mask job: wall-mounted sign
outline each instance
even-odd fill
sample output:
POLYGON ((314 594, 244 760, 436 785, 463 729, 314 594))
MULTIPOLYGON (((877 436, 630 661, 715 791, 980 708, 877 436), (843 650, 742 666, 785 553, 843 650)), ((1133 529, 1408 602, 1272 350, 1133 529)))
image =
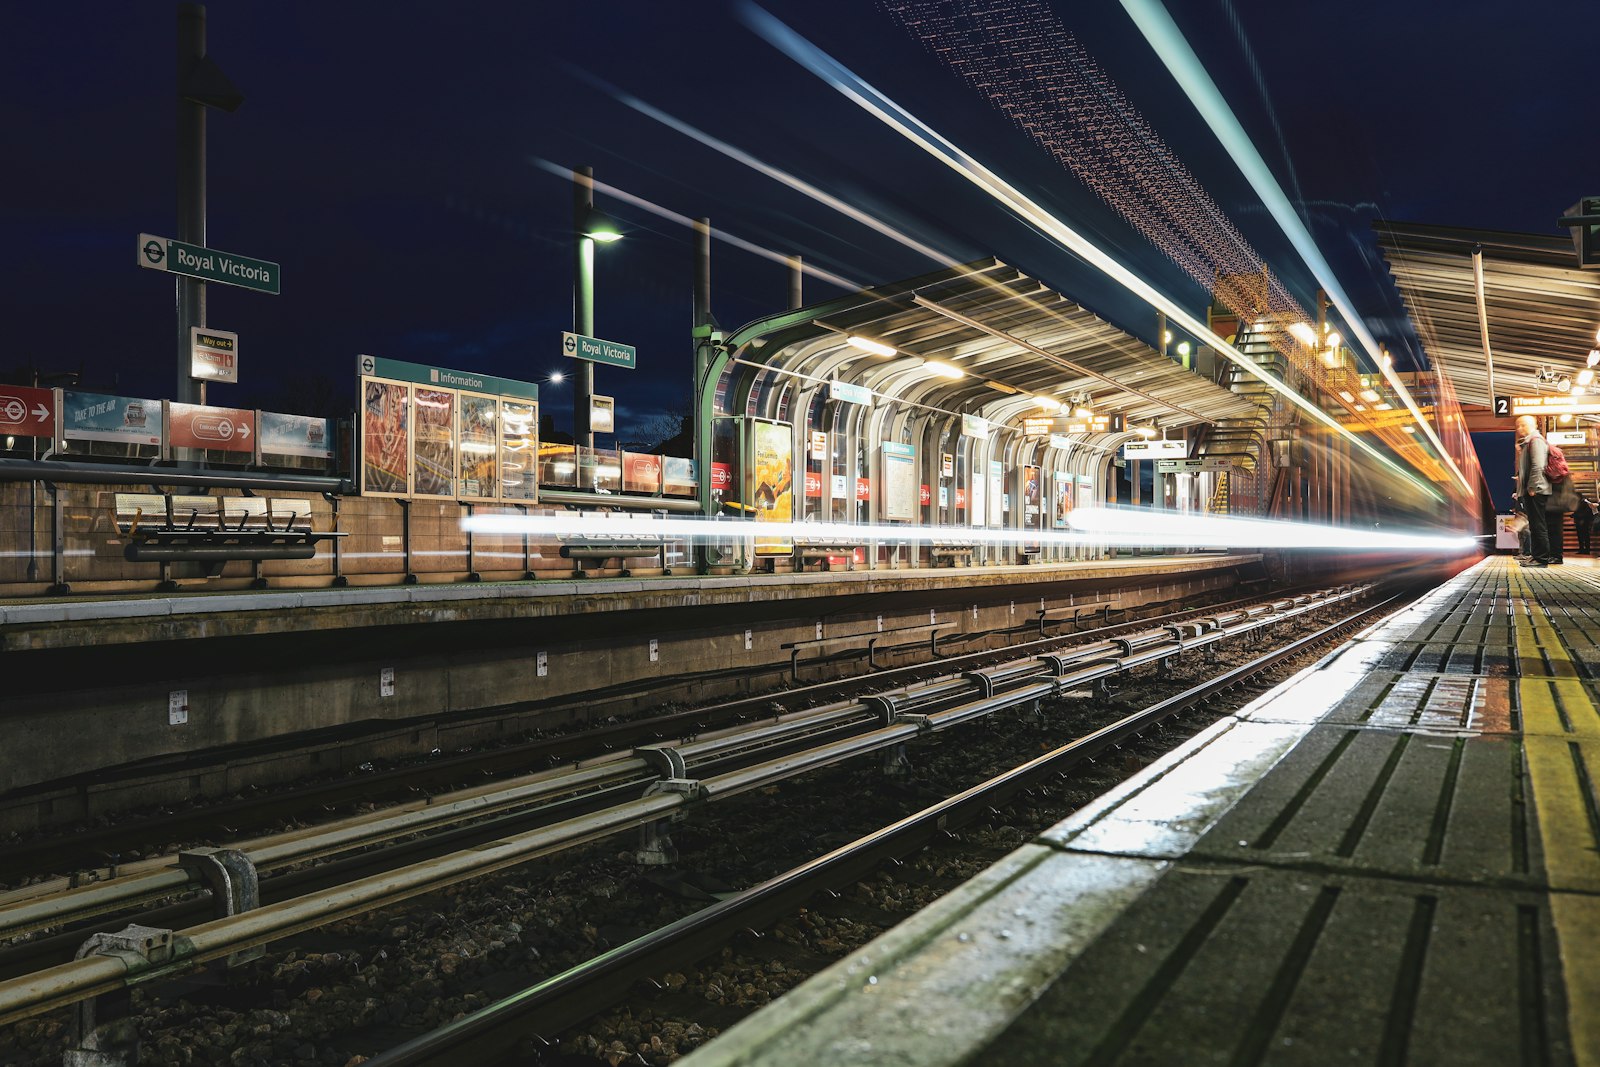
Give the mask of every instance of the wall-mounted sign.
POLYGON ((950 453, 941 453, 941 463, 940 476, 947 479, 953 477, 954 471, 954 456, 950 453))
POLYGON ((828 459, 828 435, 824 430, 812 431, 810 448, 811 458, 821 461, 828 459))
POLYGON ((1145 460, 1150 459, 1177 459, 1186 458, 1188 451, 1188 442, 1181 440, 1148 440, 1126 442, 1122 448, 1123 459, 1145 460))
POLYGON ((1587 397, 1573 397, 1569 393, 1543 396, 1496 398, 1495 415, 1502 415, 1501 400, 1509 400, 1509 414, 1513 416, 1527 415, 1600 414, 1600 400, 1587 397))
POLYGON ((201 327, 191 327, 191 378, 197 380, 234 383, 238 382, 238 334, 201 327))
POLYGON ((867 405, 871 405, 873 401, 873 393, 869 388, 837 381, 829 381, 829 398, 832 400, 867 405))
POLYGON ((970 437, 985 438, 989 435, 990 426, 987 420, 971 414, 963 413, 962 418, 962 435, 970 437))
POLYGON ((884 489, 881 502, 882 518, 888 521, 911 521, 917 517, 918 500, 915 455, 915 448, 911 445, 885 441, 882 445, 882 482, 884 489))
POLYGON ((357 358, 357 375, 379 377, 398 381, 531 399, 538 399, 538 386, 534 383, 502 378, 496 376, 462 371, 431 365, 424 365, 360 354, 357 358))
POLYGON ((1062 434, 1053 434, 1049 436, 1048 447, 1060 450, 1069 450, 1072 445, 1070 437, 1062 434))
POLYGON ((1560 446, 1583 446, 1587 444, 1587 432, 1583 430, 1572 430, 1570 431, 1551 431, 1545 435, 1548 443, 1560 446))
POLYGON ((1030 436, 1045 436, 1050 434, 1056 426, 1057 420, 1049 416, 1035 416, 1023 418, 1023 432, 1030 436))
POLYGON ((0 434, 21 436, 54 437, 55 428, 56 397, 53 390, 18 386, 0 386, 0 434))

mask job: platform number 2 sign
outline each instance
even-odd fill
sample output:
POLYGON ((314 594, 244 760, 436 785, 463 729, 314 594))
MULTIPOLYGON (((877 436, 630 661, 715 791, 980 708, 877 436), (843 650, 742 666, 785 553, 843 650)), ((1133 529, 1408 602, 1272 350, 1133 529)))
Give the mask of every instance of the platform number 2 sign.
POLYGON ((1509 417, 1511 414, 1511 402, 1509 397, 1503 396, 1497 396, 1493 398, 1493 412, 1495 417, 1509 417))

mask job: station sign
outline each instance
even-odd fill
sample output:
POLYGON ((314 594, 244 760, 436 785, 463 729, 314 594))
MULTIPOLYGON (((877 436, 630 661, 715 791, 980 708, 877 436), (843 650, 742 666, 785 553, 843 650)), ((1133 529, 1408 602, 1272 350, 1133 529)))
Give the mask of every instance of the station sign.
POLYGON ((1208 457, 1197 459, 1173 459, 1157 461, 1157 473, 1189 473, 1230 469, 1232 462, 1226 458, 1208 457))
POLYGON ((0 434, 17 436, 54 437, 56 407, 54 390, 15 386, 0 386, 0 434))
POLYGON ((591 394, 590 428, 591 432, 604 433, 615 433, 615 398, 611 396, 604 396, 596 394, 591 394))
POLYGON ((990 426, 987 420, 971 414, 962 413, 962 428, 961 432, 963 436, 982 438, 988 437, 990 430, 990 426))
POLYGON ((273 295, 281 293, 281 267, 278 263, 256 259, 141 232, 138 236, 137 261, 139 266, 195 278, 202 281, 227 284, 273 295))
POLYGON ((869 388, 837 381, 829 381, 829 400, 867 405, 871 405, 873 401, 873 393, 869 388))
POLYGON ((170 447, 204 449, 253 454, 255 446, 255 411, 178 403, 168 404, 167 419, 167 442, 170 447))
POLYGON ((1188 451, 1188 442, 1181 440, 1164 440, 1129 441, 1122 446, 1122 457, 1126 459, 1141 460, 1186 458, 1188 451))
POLYGON ((1070 450, 1072 446, 1072 442, 1070 436, 1059 434, 1051 434, 1049 438, 1048 447, 1059 450, 1070 450))
POLYGON ((1496 416, 1547 415, 1569 414, 1574 415, 1600 414, 1600 398, 1575 397, 1565 393, 1530 397, 1495 397, 1494 412, 1496 416))
POLYGON ((191 379, 211 382, 238 383, 238 334, 199 326, 191 328, 191 379))
POLYGON ((1038 416, 1023 418, 1023 429, 1025 434, 1031 436, 1048 436, 1055 427, 1056 421, 1053 417, 1047 416, 1038 416))
POLYGON ((629 345, 570 332, 562 331, 562 353, 566 356, 591 362, 604 364, 630 370, 636 369, 636 347, 629 345))
POLYGON ((1585 430, 1571 430, 1569 431, 1551 431, 1545 435, 1548 443, 1560 446, 1585 446, 1588 442, 1588 436, 1585 430))
POLYGON ((484 374, 462 371, 431 365, 424 365, 360 354, 357 358, 358 375, 384 378, 397 381, 537 400, 538 388, 536 384, 484 374))

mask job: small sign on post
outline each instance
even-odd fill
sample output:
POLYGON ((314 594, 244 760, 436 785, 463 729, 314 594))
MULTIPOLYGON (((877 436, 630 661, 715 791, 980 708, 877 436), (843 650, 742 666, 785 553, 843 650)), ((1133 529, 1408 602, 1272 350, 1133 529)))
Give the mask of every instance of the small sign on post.
POLYGON ((190 329, 192 358, 190 377, 198 381, 238 383, 238 334, 197 326, 190 329))
POLYGON ((636 368, 636 347, 566 331, 562 335, 563 354, 570 357, 632 370, 636 368))
POLYGON ((255 259, 141 232, 138 236, 137 262, 140 267, 178 274, 204 281, 232 285, 274 295, 281 293, 281 268, 278 263, 255 259))

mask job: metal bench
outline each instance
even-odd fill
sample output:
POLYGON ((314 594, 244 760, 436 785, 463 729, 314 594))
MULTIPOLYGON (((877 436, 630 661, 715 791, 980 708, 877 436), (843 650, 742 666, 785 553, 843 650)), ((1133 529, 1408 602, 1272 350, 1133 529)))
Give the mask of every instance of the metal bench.
MULTIPOLYGON (((939 633, 954 628, 954 623, 936 623, 828 638, 821 638, 784 644, 781 647, 791 652, 791 677, 799 682, 800 655, 807 650, 822 652, 832 649, 864 646, 867 651, 869 667, 873 670, 881 669, 875 659, 876 650, 880 642, 911 637, 928 636, 930 654, 937 657, 939 633)), ((820 662, 820 658, 811 662, 820 662)))
POLYGON ((975 542, 965 541, 936 542, 929 548, 930 565, 935 567, 947 565, 953 568, 963 562, 968 567, 972 566, 976 547, 975 542))
POLYGON ((831 570, 831 558, 845 557, 847 561, 846 569, 853 571, 855 567, 855 550, 864 547, 864 542, 850 542, 815 539, 796 539, 794 551, 795 557, 795 569, 803 571, 808 563, 821 563, 824 570, 831 570))
POLYGON ((632 572, 627 565, 627 560, 651 556, 658 557, 663 575, 673 574, 666 560, 667 543, 664 537, 644 535, 617 535, 604 538, 575 538, 563 540, 559 549, 559 557, 573 561, 573 577, 588 577, 582 566, 582 560, 618 560, 621 577, 630 577, 632 572))
POLYGON ((319 542, 345 536, 342 532, 318 532, 311 527, 311 502, 301 499, 147 493, 114 493, 115 519, 119 533, 128 540, 123 555, 131 562, 151 562, 159 564, 161 589, 176 589, 169 570, 172 563, 195 563, 204 565, 207 577, 215 577, 227 562, 238 560, 254 563, 254 586, 266 587, 260 564, 268 560, 300 560, 313 558, 319 542))

